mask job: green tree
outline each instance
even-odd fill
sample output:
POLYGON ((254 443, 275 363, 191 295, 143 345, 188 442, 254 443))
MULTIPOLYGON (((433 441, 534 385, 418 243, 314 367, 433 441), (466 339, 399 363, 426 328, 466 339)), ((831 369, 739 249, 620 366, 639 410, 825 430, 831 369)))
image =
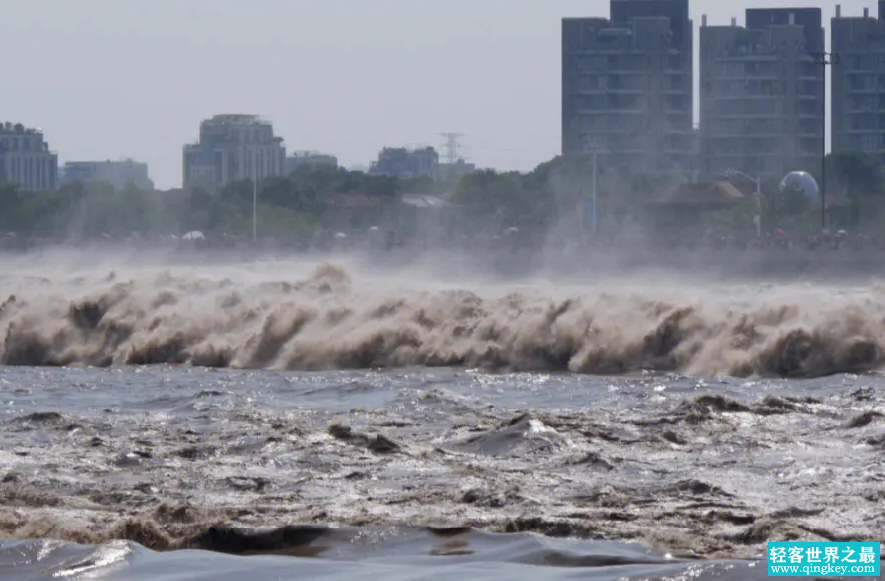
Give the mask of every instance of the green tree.
POLYGON ((13 231, 17 231, 22 227, 21 204, 19 194, 15 185, 7 182, 0 182, 0 231, 6 232, 13 231))
POLYGON ((855 199, 882 194, 885 190, 885 176, 883 176, 883 169, 878 157, 864 152, 848 152, 828 155, 826 160, 828 172, 828 190, 833 188, 832 183, 835 182, 838 186, 839 190, 850 198, 855 199))

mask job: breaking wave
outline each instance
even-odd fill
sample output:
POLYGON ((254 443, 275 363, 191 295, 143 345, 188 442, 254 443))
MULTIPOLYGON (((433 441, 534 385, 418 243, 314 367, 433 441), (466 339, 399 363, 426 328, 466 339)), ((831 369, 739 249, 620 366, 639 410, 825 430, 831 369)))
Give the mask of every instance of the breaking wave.
POLYGON ((662 291, 647 283, 622 290, 557 289, 476 287, 469 290, 429 290, 418 285, 364 285, 342 267, 322 264, 303 280, 268 282, 214 278, 157 271, 122 279, 113 274, 100 278, 0 276, 0 362, 7 365, 46 366, 94 366, 174 364, 214 367, 308 370, 446 366, 525 371, 564 371, 592 374, 617 374, 645 370, 707 375, 806 377, 878 370, 885 360, 885 288, 873 286, 847 293, 815 288, 780 290, 763 287, 724 292, 711 288, 662 291))

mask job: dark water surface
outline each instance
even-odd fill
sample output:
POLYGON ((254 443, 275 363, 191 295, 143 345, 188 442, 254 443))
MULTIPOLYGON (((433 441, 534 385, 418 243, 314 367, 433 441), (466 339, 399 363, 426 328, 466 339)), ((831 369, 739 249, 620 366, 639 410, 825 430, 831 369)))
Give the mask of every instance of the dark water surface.
POLYGON ((763 579, 768 573, 758 560, 768 541, 867 541, 885 538, 885 426, 880 375, 845 375, 809 380, 697 379, 676 375, 644 374, 613 378, 565 374, 493 374, 453 369, 306 373, 150 366, 101 369, 0 368, 0 539, 0 579, 235 580, 316 579, 763 579))

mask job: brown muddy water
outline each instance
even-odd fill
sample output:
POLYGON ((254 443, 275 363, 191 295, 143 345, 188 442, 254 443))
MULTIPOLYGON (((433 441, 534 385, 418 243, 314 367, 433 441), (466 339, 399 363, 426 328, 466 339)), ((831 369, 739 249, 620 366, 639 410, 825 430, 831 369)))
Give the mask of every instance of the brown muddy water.
POLYGON ((64 276, 34 265, 17 265, 0 279, 0 579, 333 579, 762 579, 768 572, 758 561, 768 541, 870 541, 885 537, 885 422, 881 368, 885 325, 885 292, 875 284, 855 287, 755 284, 728 286, 667 278, 560 284, 537 280, 483 284, 416 272, 375 274, 348 265, 273 264, 198 269, 90 266, 64 276))

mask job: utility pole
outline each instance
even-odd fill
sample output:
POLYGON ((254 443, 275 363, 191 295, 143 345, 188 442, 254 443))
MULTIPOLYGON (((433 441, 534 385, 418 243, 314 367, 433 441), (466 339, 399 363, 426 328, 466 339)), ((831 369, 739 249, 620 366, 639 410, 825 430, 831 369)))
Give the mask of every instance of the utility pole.
POLYGON ((259 172, 258 171, 258 152, 252 145, 249 149, 252 155, 253 207, 252 226, 253 242, 257 242, 257 201, 259 172))
POLYGON ((598 151, 594 146, 593 153, 593 189, 592 193, 593 201, 593 224, 592 233, 594 238, 596 237, 598 224, 598 181, 597 177, 598 173, 597 157, 598 151))
POLYGON ((835 53, 820 52, 812 54, 815 63, 821 66, 822 72, 822 82, 823 86, 821 96, 822 110, 821 161, 821 182, 820 186, 821 194, 821 226, 822 230, 826 229, 827 223, 827 207, 826 203, 827 185, 826 156, 827 99, 826 94, 827 66, 839 63, 839 54, 835 53))
POLYGON ((589 145, 589 150, 592 156, 592 164, 593 172, 591 197, 592 196, 593 219, 591 232, 594 238, 596 237, 598 230, 599 215, 598 198, 598 153, 604 154, 609 152, 600 148, 595 140, 589 145))

